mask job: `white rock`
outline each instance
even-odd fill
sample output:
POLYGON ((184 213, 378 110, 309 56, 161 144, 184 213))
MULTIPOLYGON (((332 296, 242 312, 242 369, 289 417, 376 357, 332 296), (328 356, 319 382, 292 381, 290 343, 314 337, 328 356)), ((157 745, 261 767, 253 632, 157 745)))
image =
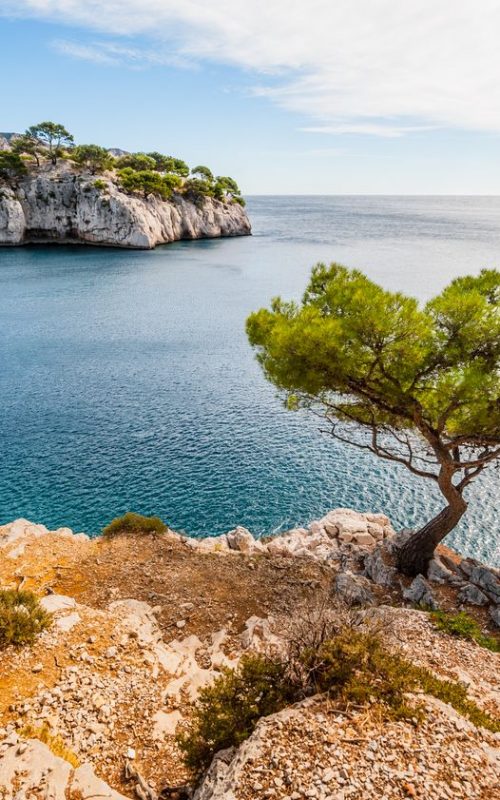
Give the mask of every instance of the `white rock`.
POLYGON ((168 735, 172 736, 175 735, 177 726, 182 719, 182 714, 177 710, 166 712, 160 710, 153 715, 153 734, 156 739, 161 739, 168 735))
POLYGON ((251 533, 244 527, 239 526, 226 534, 226 539, 230 549, 249 554, 257 550, 262 550, 263 548, 261 543, 255 540, 251 533))
POLYGON ((67 162, 61 163, 55 168, 48 164, 41 167, 36 174, 21 179, 15 193, 9 189, 4 190, 0 202, 0 244, 25 244, 29 242, 79 242, 135 248, 151 248, 157 245, 181 239, 209 238, 250 234, 251 227, 246 212, 239 204, 221 202, 213 198, 206 198, 199 206, 178 194, 168 201, 150 195, 147 199, 122 192, 106 175, 100 177, 106 184, 106 191, 96 187, 94 175, 76 175, 73 167, 67 162))
POLYGON ((69 610, 76 607, 76 601, 74 598, 67 596, 55 594, 50 594, 40 599, 40 604, 47 612, 56 613, 69 610))
POLYGON ((38 740, 28 740, 20 753, 18 748, 12 748, 4 753, 0 761, 0 784, 2 788, 4 800, 25 800, 36 797, 42 797, 52 800, 67 800, 68 796, 89 797, 99 797, 105 800, 127 800, 124 796, 114 790, 96 776, 91 765, 86 763, 74 770, 69 762, 53 754, 47 746, 38 740))
POLYGON ((81 621, 81 616, 76 612, 65 616, 61 616, 56 620, 55 624, 57 628, 64 632, 68 632, 77 624, 81 621))
POLYGON ((364 546, 374 546, 376 542, 373 536, 368 533, 355 533, 353 536, 353 540, 356 544, 364 546))

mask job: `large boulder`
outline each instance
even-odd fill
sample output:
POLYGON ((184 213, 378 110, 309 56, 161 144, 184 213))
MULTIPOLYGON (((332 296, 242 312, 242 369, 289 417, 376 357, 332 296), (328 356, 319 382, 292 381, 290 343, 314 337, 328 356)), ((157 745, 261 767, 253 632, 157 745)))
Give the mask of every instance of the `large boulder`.
POLYGON ((480 588, 473 584, 467 583, 460 591, 457 597, 458 602, 462 604, 468 604, 480 606, 484 606, 489 603, 489 599, 480 588))
POLYGON ((250 554, 256 551, 263 551, 263 546, 259 541, 255 540, 251 533, 244 527, 239 526, 225 535, 229 548, 243 553, 250 554))
POLYGON ((434 597, 430 586, 426 579, 422 575, 418 575, 412 582, 409 587, 403 590, 403 598, 407 601, 417 605, 426 606, 432 609, 438 609, 438 604, 434 597))
POLYGON ((478 565, 473 568, 470 575, 470 582, 480 587, 496 605, 500 605, 500 581, 498 572, 492 568, 482 565, 478 565))
POLYGON ((500 628, 500 607, 496 606, 492 606, 489 611, 490 618, 491 618, 495 625, 499 628, 500 628))
POLYGON ((383 586, 390 587, 395 585, 398 573, 395 567, 388 563, 389 555, 387 548, 382 544, 378 544, 376 548, 365 557, 365 574, 369 577, 377 584, 383 586))
POLYGON ((348 606, 362 606, 374 603, 374 597, 370 586, 370 582, 367 578, 360 575, 356 575, 351 572, 345 572, 337 574, 334 584, 335 591, 339 598, 343 600, 348 606))

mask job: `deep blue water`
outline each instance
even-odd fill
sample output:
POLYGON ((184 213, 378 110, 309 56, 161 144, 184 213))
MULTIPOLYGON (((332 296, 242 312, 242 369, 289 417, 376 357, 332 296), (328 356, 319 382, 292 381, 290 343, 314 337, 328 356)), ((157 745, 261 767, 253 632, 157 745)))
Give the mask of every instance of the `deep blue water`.
MULTIPOLYGON (((218 534, 242 523, 258 535, 305 523, 337 505, 387 512, 397 526, 421 523, 441 504, 433 488, 400 468, 378 462, 374 457, 342 446, 319 433, 314 419, 284 411, 272 387, 265 383, 245 338, 245 317, 278 293, 297 298, 304 288, 310 267, 320 259, 360 267, 387 288, 404 290, 425 300, 456 275, 500 265, 500 198, 251 197, 247 206, 254 226, 254 237, 179 243, 148 252, 70 247, 0 249, 0 436, 0 523, 21 516, 55 527, 63 525, 95 534, 113 517, 129 510, 160 515, 175 528, 194 534, 218 534)), ((498 473, 491 472, 470 491, 470 511, 453 540, 463 551, 498 562, 500 535, 498 473)))

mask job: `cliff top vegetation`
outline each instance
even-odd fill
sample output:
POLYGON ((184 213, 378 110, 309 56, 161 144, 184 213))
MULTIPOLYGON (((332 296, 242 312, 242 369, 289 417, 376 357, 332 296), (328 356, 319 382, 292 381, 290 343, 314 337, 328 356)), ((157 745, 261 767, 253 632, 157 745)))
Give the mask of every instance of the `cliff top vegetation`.
MULTIPOLYGON (((76 144, 73 136, 62 124, 47 121, 31 126, 22 134, 13 134, 4 141, 4 149, 0 151, 0 183, 15 186, 20 179, 39 170, 48 164, 55 166, 62 161, 71 163, 83 173, 106 176, 128 194, 136 194, 146 198, 152 195, 168 201, 174 193, 183 195, 196 204, 202 204, 207 197, 226 203, 237 203, 244 206, 245 202, 236 181, 228 176, 215 176, 209 168, 203 165, 198 165, 191 168, 180 158, 158 152, 147 152, 125 153, 116 157, 112 151, 96 144, 76 144)), ((106 181, 97 179, 93 185, 105 191, 106 181)))

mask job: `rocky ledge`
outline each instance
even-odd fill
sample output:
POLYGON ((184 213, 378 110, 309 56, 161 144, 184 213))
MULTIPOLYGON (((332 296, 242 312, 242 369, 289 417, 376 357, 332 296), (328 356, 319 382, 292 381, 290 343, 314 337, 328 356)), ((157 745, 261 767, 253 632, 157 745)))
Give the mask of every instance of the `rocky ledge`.
MULTIPOLYGON (((0 586, 32 589, 54 620, 31 647, 1 651, 0 710, 0 797, 4 800, 80 800, 97 796, 114 800, 179 800, 193 795, 174 735, 189 719, 200 688, 213 681, 224 667, 234 667, 244 653, 279 651, 291 623, 319 600, 331 598, 378 622, 387 647, 442 678, 459 682, 475 704, 496 719, 500 714, 500 655, 468 640, 453 637, 438 629, 420 604, 452 611, 465 608, 486 631, 494 632, 500 605, 500 572, 441 547, 426 578, 406 579, 394 567, 394 549, 400 540, 386 516, 338 508, 310 525, 261 541, 241 526, 218 538, 193 539, 171 531, 156 535, 122 535, 106 540, 19 520, 0 528, 0 586)), ((261 720, 251 737, 238 748, 220 753, 195 791, 194 800, 399 800, 410 797, 437 800, 486 800, 497 796, 500 767, 500 735, 473 724, 448 704, 426 695, 417 699, 426 712, 424 720, 382 720, 375 707, 339 707, 326 696, 316 696, 261 720)))
POLYGON ((0 190, 0 246, 15 246, 39 243, 84 244, 142 249, 148 249, 177 240, 249 235, 252 227, 244 208, 236 202, 224 202, 206 196, 193 203, 186 195, 174 192, 169 201, 150 194, 147 198, 124 192, 110 174, 95 176, 79 172, 69 162, 62 162, 56 167, 46 164, 36 172, 18 180, 15 187, 2 186, 0 190))

